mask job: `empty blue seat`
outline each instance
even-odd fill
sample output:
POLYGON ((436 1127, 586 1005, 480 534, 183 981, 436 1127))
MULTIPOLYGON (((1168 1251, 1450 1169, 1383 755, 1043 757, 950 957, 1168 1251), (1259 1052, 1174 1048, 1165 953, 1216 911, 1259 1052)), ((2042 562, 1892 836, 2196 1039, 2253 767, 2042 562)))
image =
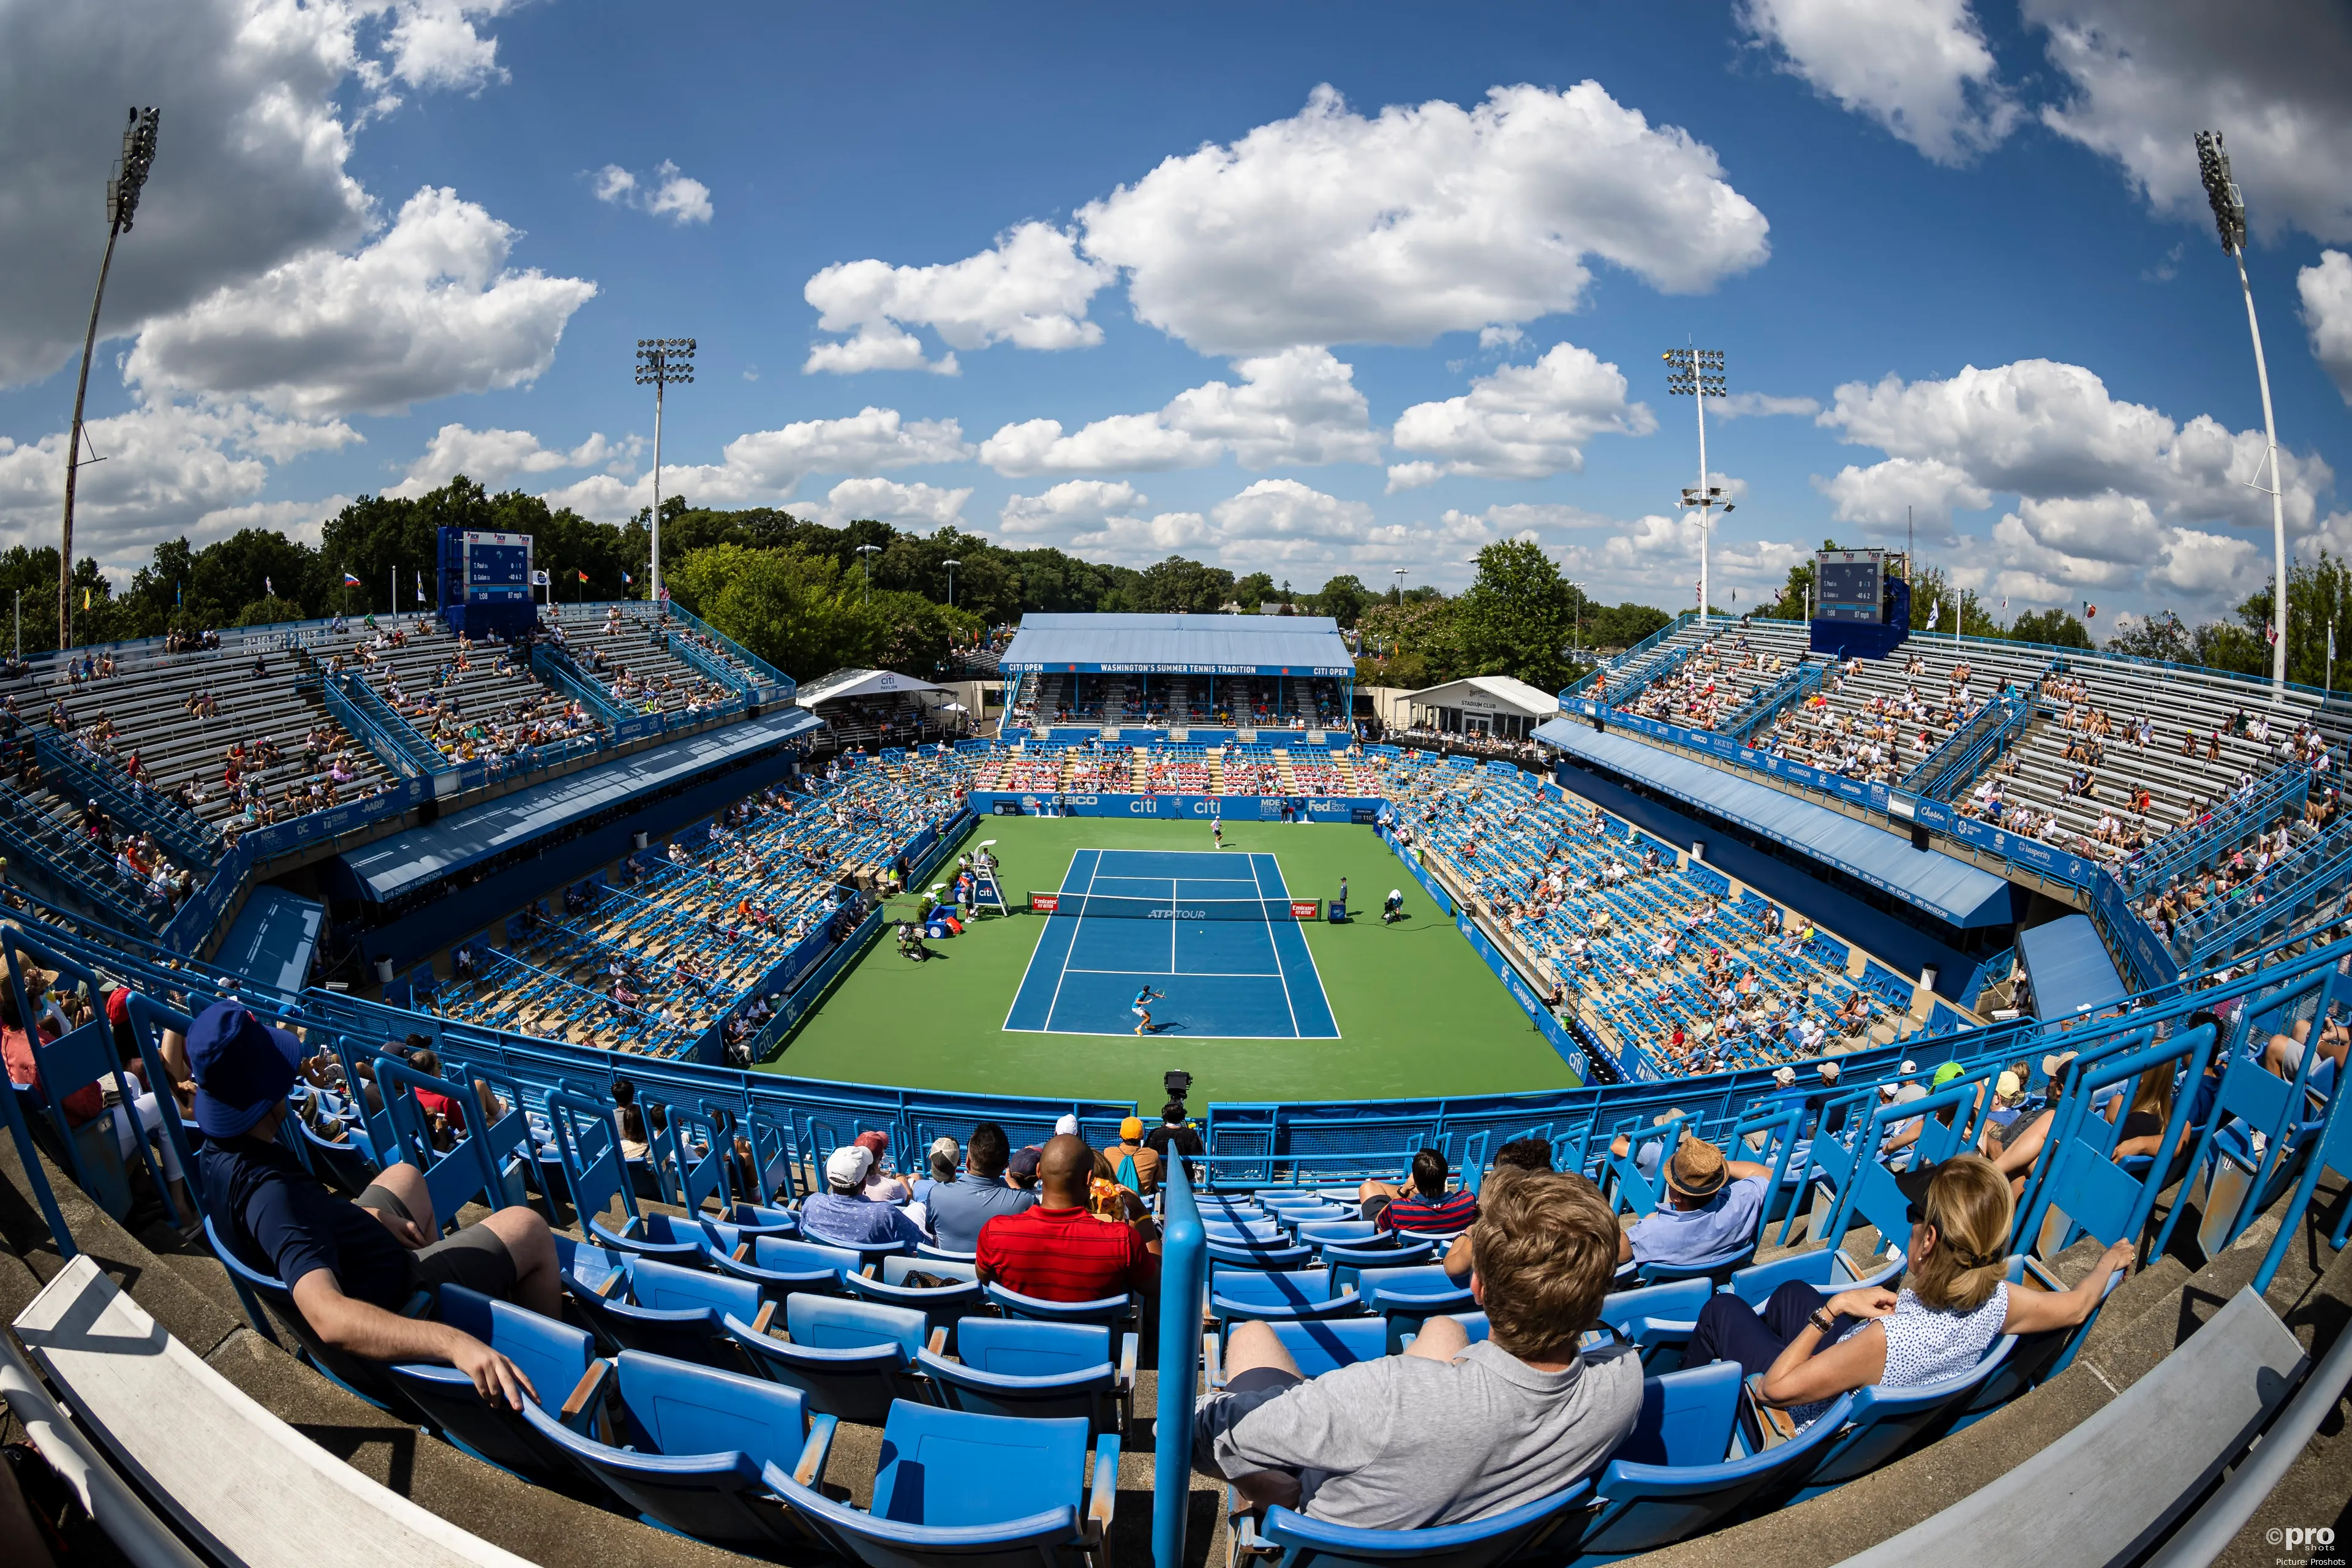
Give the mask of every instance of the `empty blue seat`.
POLYGON ((1122 1431, 1132 1405, 1139 1339, 1133 1332, 1120 1336, 1119 1357, 1114 1364, 1111 1330, 1103 1325, 1051 1323, 1014 1319, 971 1318, 958 1326, 954 1362, 926 1348, 918 1357, 918 1365, 932 1381, 941 1402, 950 1407, 981 1414, 1036 1418, 1084 1417, 1095 1433, 1122 1431))
POLYGON ((1874 1268, 1863 1268, 1839 1247, 1825 1247, 1795 1254, 1769 1264, 1755 1265, 1737 1270, 1723 1287, 1753 1307, 1762 1307, 1780 1284, 1798 1279, 1829 1294, 1863 1285, 1883 1285, 1900 1274, 1904 1266, 1898 1261, 1874 1268))
POLYGON ((1297 1234, 1299 1240, 1319 1247, 1331 1244, 1365 1248, 1393 1244, 1391 1233, 1383 1232, 1375 1223, 1351 1219, 1307 1221, 1298 1225, 1297 1234))
POLYGON ((1420 1239, 1406 1245, 1351 1246, 1330 1243, 1320 1244, 1318 1262, 1335 1270, 1411 1267, 1439 1262, 1441 1255, 1433 1243, 1420 1239))
POLYGON ((784 1303, 785 1339, 775 1338, 766 1321, 755 1321, 730 1315, 724 1324, 757 1370, 773 1381, 803 1390, 813 1410, 866 1425, 881 1425, 895 1399, 924 1396, 912 1368, 929 1334, 935 1351, 944 1346, 947 1330, 929 1330, 921 1312, 900 1308, 803 1292, 793 1295, 784 1303))
POLYGON ((705 1256, 725 1275, 753 1284, 765 1298, 781 1302, 795 1292, 840 1294, 846 1276, 861 1271, 860 1258, 854 1251, 775 1236, 740 1237, 732 1226, 718 1222, 705 1221, 709 1238, 705 1256))
POLYGON ((901 1401, 887 1415, 870 1512, 832 1501, 799 1478, 772 1464, 765 1474, 768 1483, 814 1535, 848 1562, 889 1568, 1104 1568, 1117 1492, 1118 1438, 1107 1433, 1093 1443, 1092 1499, 1087 1498, 1088 1424, 1080 1419, 1024 1420, 943 1409, 901 1401))
POLYGON ((1332 1271, 1319 1268, 1274 1271, 1219 1267, 1213 1269, 1210 1284, 1210 1312, 1221 1321, 1255 1320, 1275 1322, 1362 1315, 1364 1304, 1353 1289, 1334 1290, 1332 1271))
POLYGON ((877 1279, 857 1272, 843 1272, 841 1284, 851 1298, 921 1311, 932 1329, 950 1328, 971 1314, 985 1311, 987 1304, 973 1266, 908 1256, 885 1258, 877 1279), (949 1278, 952 1282, 945 1285, 915 1285, 908 1281, 912 1273, 949 1278))
POLYGON ((572 1430, 534 1404, 524 1414, 536 1431, 646 1521, 703 1541, 769 1554, 781 1546, 806 1546, 809 1538, 771 1495, 772 1475, 793 1478, 813 1488, 820 1479, 837 1423, 830 1416, 808 1415, 801 1392, 757 1379, 625 1350, 617 1359, 614 1382, 625 1447, 610 1446, 572 1430))
POLYGON ((1739 1394, 1740 1370, 1735 1363, 1719 1363, 1645 1380, 1643 1415, 1594 1484, 1599 1507, 1582 1526, 1580 1561, 1603 1561, 1683 1541, 1723 1521, 1754 1499, 1781 1487, 1788 1476, 1812 1465, 1843 1423, 1853 1395, 1843 1395, 1810 1427, 1761 1454, 1727 1443, 1739 1394))
POLYGON ((1487 1568, 1536 1551, 1590 1499, 1591 1480, 1580 1480, 1548 1496, 1481 1521, 1402 1531, 1367 1530, 1332 1524, 1279 1506, 1267 1509, 1263 1521, 1234 1521, 1236 1540, 1243 1552, 1279 1551, 1284 1568, 1357 1568, 1360 1565, 1412 1563, 1419 1568, 1487 1568))
POLYGON ((1207 1241, 1206 1253, 1213 1266, 1229 1266, 1244 1269, 1280 1270, 1303 1268, 1315 1261, 1315 1252, 1311 1247, 1291 1244, 1272 1244, 1224 1243, 1212 1238, 1207 1241))
POLYGON ((798 1216, 789 1210, 739 1201, 726 1206, 715 1218, 732 1226, 741 1237, 747 1239, 761 1235, 788 1236, 798 1234, 798 1216))
MULTIPOLYGON (((595 1357, 592 1336, 577 1328, 453 1284, 438 1287, 437 1318, 505 1354, 527 1378, 543 1409, 570 1429, 585 1435, 603 1402, 612 1363, 595 1357)), ((468 1375, 449 1365, 402 1363, 389 1368, 390 1376, 448 1441, 466 1452, 537 1484, 569 1489, 580 1484, 580 1473, 563 1448, 542 1436, 522 1414, 501 1401, 485 1401, 468 1375)))
POLYGON ((758 1287, 743 1280, 642 1258, 623 1258, 617 1268, 591 1275, 585 1266, 609 1264, 613 1255, 558 1238, 558 1250, 566 1289, 602 1339, 614 1346, 729 1370, 742 1364, 724 1320, 731 1314, 751 1321, 757 1320, 762 1300, 758 1287))
POLYGON ((1058 1301, 1031 1297, 990 1282, 982 1288, 986 1300, 1006 1316, 1055 1322, 1087 1322, 1123 1329, 1136 1319, 1134 1298, 1127 1294, 1081 1302, 1058 1301))

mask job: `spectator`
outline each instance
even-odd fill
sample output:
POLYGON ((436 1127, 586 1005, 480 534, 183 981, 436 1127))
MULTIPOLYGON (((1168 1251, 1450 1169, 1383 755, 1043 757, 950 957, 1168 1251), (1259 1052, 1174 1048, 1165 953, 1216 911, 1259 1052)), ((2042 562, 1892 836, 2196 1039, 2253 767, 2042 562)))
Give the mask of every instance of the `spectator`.
POLYGON ((424 1174, 404 1162, 387 1166, 352 1203, 330 1195, 276 1139, 302 1058, 299 1040, 231 1000, 205 1009, 188 1030, 185 1047, 195 1089, 193 1114, 204 1136, 196 1155, 205 1208, 219 1223, 225 1242, 247 1264, 284 1280, 310 1330, 335 1349, 383 1362, 446 1362, 465 1373, 486 1399, 502 1398, 520 1411, 523 1397, 561 1398, 556 1390, 539 1390, 504 1356, 454 1327, 401 1315, 400 1309, 415 1290, 454 1282, 552 1318, 560 1314, 562 1292, 555 1245, 543 1218, 528 1207, 513 1205, 445 1237, 424 1174))
POLYGON ((933 1142, 928 1152, 928 1174, 915 1179, 910 1184, 913 1200, 928 1206, 934 1188, 951 1184, 955 1182, 961 1151, 954 1138, 943 1135, 933 1142))
POLYGON ((861 1143, 850 1143, 836 1148, 825 1162, 827 1192, 811 1194, 802 1205, 800 1229, 812 1241, 848 1247, 898 1246, 910 1247, 926 1239, 919 1226, 890 1204, 869 1200, 864 1194, 872 1160, 871 1152, 861 1143))
MULTIPOLYGON (((1188 1124, 1184 1105, 1181 1100, 1171 1100, 1163 1106, 1161 1124, 1149 1131, 1144 1141, 1147 1147, 1159 1156, 1163 1172, 1171 1158, 1181 1157, 1189 1162, 1203 1158, 1205 1152, 1204 1144, 1197 1129, 1188 1124)), ((1198 1169, 1187 1163, 1187 1174, 1197 1181, 1198 1169)))
POLYGON ((1037 1174, 1043 1153, 1043 1145, 1028 1145, 1012 1154, 1006 1173, 1008 1182, 1016 1189, 1034 1194, 1037 1185, 1037 1174))
MULTIPOLYGON (((1680 1268, 1717 1259, 1744 1242, 1752 1244, 1758 1232, 1771 1173, 1768 1166, 1743 1161, 1727 1161, 1721 1151, 1696 1136, 1686 1136, 1664 1167, 1667 1201, 1621 1235, 1617 1261, 1680 1268)), ((1612 1142, 1612 1152, 1622 1157, 1628 1152, 1628 1140, 1621 1135, 1612 1142)))
POLYGON ((1098 1173, 1144 1196, 1155 1193, 1159 1185, 1161 1164, 1161 1155, 1141 1141, 1145 1126, 1139 1117, 1128 1117, 1120 1122, 1120 1142, 1101 1151, 1097 1161, 1098 1173))
POLYGON ((870 1201, 897 1205, 910 1201, 912 1194, 909 1184, 901 1176, 885 1169, 885 1158, 888 1146, 888 1132, 877 1129, 860 1132, 853 1142, 867 1150, 871 1161, 865 1181, 864 1194, 870 1201))
MULTIPOLYGON (((1532 1136, 1507 1142, 1496 1151, 1494 1164, 1487 1175, 1485 1190, 1490 1197, 1502 1183, 1525 1173, 1548 1173, 1553 1170, 1551 1143, 1544 1138, 1532 1136)), ((1444 1265, 1448 1274, 1458 1279, 1471 1273, 1475 1261, 1474 1229, 1465 1231, 1454 1240, 1444 1257, 1444 1265)))
POLYGON ((1761 1376, 1760 1403, 1784 1411, 1798 1429, 1818 1417, 1840 1394, 1872 1386, 1906 1388, 1966 1372, 2001 1333, 2029 1333, 2079 1325, 2102 1298, 2111 1274, 2130 1267, 2136 1250, 2128 1241, 2112 1246, 2082 1280, 2067 1292, 2011 1289, 2002 1275, 2015 1211, 2009 1184, 1990 1163, 1974 1154, 1894 1177, 1910 1205, 1906 1284, 1900 1292, 1867 1286, 1829 1295, 1794 1280, 1777 1289, 1759 1313, 1729 1294, 1711 1297, 1701 1311, 1684 1359, 1687 1367, 1727 1359, 1761 1376))
POLYGON ((1407 1353, 1352 1364, 1307 1382, 1265 1324, 1241 1323, 1227 1342, 1228 1384, 1196 1405, 1193 1452, 1200 1469, 1229 1480, 1255 1506, 1280 1503, 1339 1525, 1391 1531, 1486 1519, 1554 1493, 1597 1468, 1633 1426, 1642 1406, 1642 1369, 1633 1349, 1616 1344, 1585 1354, 1578 1348, 1612 1282, 1617 1225, 1591 1184, 1572 1175, 1528 1173, 1501 1184, 1472 1236, 1479 1263, 1470 1287, 1490 1319, 1489 1339, 1474 1344, 1454 1318, 1429 1318, 1407 1353))
POLYGON ((1019 1213, 1036 1202, 1035 1194, 1011 1187, 1003 1179, 1010 1155, 1009 1142, 1001 1125, 984 1121, 974 1126, 965 1151, 964 1172, 951 1183, 936 1186, 929 1195, 928 1215, 937 1247, 945 1251, 968 1254, 976 1251, 980 1231, 987 1220, 996 1215, 1019 1213))
POLYGON ((1037 1168, 1038 1202, 1018 1213, 993 1216, 981 1227, 975 1263, 978 1279, 1025 1296, 1057 1301, 1096 1301, 1126 1293, 1140 1297, 1156 1284, 1159 1271, 1157 1231, 1139 1197, 1122 1193, 1125 1221, 1098 1219, 1087 1205, 1095 1154, 1077 1134, 1057 1134, 1043 1148, 1037 1168))
POLYGON ((1448 1197, 1444 1190, 1450 1169, 1444 1156, 1431 1148, 1418 1150, 1412 1160, 1410 1185, 1368 1180, 1360 1186, 1359 1196, 1361 1217, 1386 1231, 1409 1231, 1418 1234, 1451 1235, 1466 1229, 1479 1217, 1477 1197, 1465 1187, 1448 1197))

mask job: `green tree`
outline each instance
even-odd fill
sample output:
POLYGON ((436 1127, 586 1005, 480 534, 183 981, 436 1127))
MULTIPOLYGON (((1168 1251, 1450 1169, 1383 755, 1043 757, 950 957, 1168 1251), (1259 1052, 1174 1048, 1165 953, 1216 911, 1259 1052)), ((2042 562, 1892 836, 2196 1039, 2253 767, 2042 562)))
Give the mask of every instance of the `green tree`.
POLYGON ((1629 647, 1666 626, 1674 617, 1655 607, 1629 601, 1612 606, 1597 606, 1591 614, 1587 637, 1587 646, 1601 650, 1620 650, 1629 647))
POLYGON ((1953 608, 1956 602, 1959 612, 1959 630, 1967 636, 1997 637, 2004 635, 1997 621, 1982 607, 1974 590, 1955 589, 1942 568, 1930 566, 1915 570, 1910 579, 1911 597, 1910 623, 1914 636, 1948 635, 1953 630, 1953 608))
POLYGON ((2095 646, 2084 626, 2072 613, 2063 609, 2054 608, 2043 611, 2022 613, 2016 617, 2006 635, 2018 641, 2063 647, 2091 648, 2095 646))
POLYGON ((1354 629, 1366 605, 1374 602, 1375 596, 1353 574, 1331 577, 1312 599, 1314 613, 1330 617, 1343 629, 1354 629))
POLYGON ((1576 598, 1551 559, 1533 542, 1515 540, 1488 544, 1479 552, 1477 579, 1459 602, 1460 643, 1467 674, 1507 675, 1549 691, 1566 684, 1576 598))
POLYGON ((1144 571, 1137 585, 1135 608, 1147 613, 1213 614, 1233 597, 1235 582, 1232 573, 1172 554, 1144 571))
POLYGON ((2128 656, 2175 662, 2196 658, 2195 637, 2175 612, 2166 610, 2133 619, 2128 626, 2118 616, 2117 629, 2105 645, 2108 651, 2128 656))
POLYGON ((1255 614, 1262 604, 1274 602, 1283 597, 1277 591, 1271 576, 1264 572, 1258 572, 1240 579, 1234 583, 1232 592, 1232 600, 1238 604, 1244 614, 1255 614))
POLYGON ((758 550, 730 544, 694 552, 668 570, 668 584, 677 603, 793 677, 805 681, 840 668, 873 665, 884 645, 885 618, 865 605, 861 584, 845 577, 837 561, 794 549, 758 550))

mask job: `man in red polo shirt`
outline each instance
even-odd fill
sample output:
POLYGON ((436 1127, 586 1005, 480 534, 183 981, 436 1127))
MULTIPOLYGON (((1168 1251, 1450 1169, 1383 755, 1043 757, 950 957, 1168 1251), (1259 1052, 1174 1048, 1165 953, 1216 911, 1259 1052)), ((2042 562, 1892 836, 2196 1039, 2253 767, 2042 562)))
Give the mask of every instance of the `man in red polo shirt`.
POLYGON ((1037 1168, 1039 1201, 1034 1207, 989 1218, 979 1232, 976 1259, 977 1278, 1017 1293, 1047 1300, 1089 1301, 1131 1292, 1140 1295, 1156 1284, 1160 1268, 1158 1232, 1139 1197, 1121 1193, 1128 1217, 1124 1223, 1096 1218, 1086 1204, 1095 1155, 1081 1137, 1065 1133, 1053 1138, 1043 1150, 1037 1168))

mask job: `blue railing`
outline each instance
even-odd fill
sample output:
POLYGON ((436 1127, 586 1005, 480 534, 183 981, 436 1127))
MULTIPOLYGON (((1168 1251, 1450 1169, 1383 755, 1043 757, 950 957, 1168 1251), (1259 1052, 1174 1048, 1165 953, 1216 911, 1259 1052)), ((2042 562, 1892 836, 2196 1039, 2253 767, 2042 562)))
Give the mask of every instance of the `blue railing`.
POLYGON ((663 615, 715 641, 751 671, 755 679, 751 690, 754 700, 763 705, 791 700, 797 689, 795 680, 671 600, 662 606, 663 615))
POLYGON ((2290 763, 2263 775, 2244 799, 2227 798, 2208 818, 2187 832, 2176 828, 2126 865, 2123 874, 2126 888, 2159 887, 2179 872, 2198 870, 2258 832, 2266 830, 2284 811, 2300 811, 2307 799, 2312 775, 2301 763, 2290 763))
POLYGON ((2033 715, 2032 701, 2020 694, 1994 698, 1974 719, 1949 736, 1898 783, 1898 789, 1924 798, 1947 802, 1995 755, 2030 725, 2033 715))
POLYGON ((550 642, 533 642, 529 654, 531 674, 550 688, 583 704, 602 727, 620 732, 625 724, 638 731, 646 728, 639 721, 644 716, 620 707, 601 686, 563 647, 550 642))
POLYGON ((2174 950, 2188 968, 2231 962, 2241 945, 2260 945, 2335 920, 2342 893, 2352 881, 2352 821, 2339 826, 2315 846, 2316 858, 2282 879, 2275 871, 2193 922, 2184 922, 2174 937, 2174 950))
POLYGON ((1152 1539, 1154 1568, 1186 1568, 1185 1542, 1191 1492, 1192 1414, 1201 1362, 1201 1307, 1207 1281, 1206 1237, 1184 1161, 1171 1152, 1162 1174, 1163 1211, 1159 1312, 1159 1366, 1154 1468, 1152 1539))
POLYGON ((1674 672, 1703 645, 1692 644, 1672 649, 1641 666, 1624 665, 1625 674, 1604 688, 1601 700, 1604 706, 1615 707, 1674 672))
POLYGON ((310 654, 300 655, 318 681, 322 702, 336 718, 390 768, 408 778, 450 771, 449 762, 362 680, 348 672, 326 672, 310 654))
POLYGON ((1831 667, 1828 663, 1805 660, 1755 698, 1717 731, 1743 742, 1792 703, 1804 699, 1826 681, 1831 667))
POLYGON ((199 816, 169 797, 133 784, 91 754, 49 731, 34 735, 35 751, 45 773, 68 782, 82 798, 97 798, 117 820, 152 835, 173 856, 195 865, 210 864, 222 851, 221 835, 199 816))

